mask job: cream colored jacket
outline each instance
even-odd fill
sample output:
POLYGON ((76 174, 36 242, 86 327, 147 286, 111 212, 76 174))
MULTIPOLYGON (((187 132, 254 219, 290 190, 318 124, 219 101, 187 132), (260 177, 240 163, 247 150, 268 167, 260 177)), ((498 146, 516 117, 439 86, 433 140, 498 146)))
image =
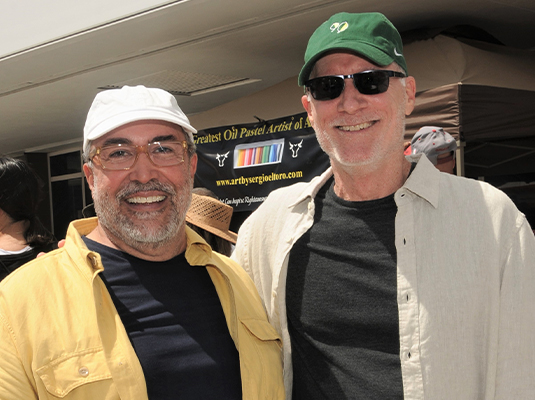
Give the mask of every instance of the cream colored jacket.
MULTIPOLYGON (((80 236, 88 234, 96 225, 97 218, 74 221, 69 228, 65 246, 25 265, 7 277, 0 286, 0 400, 54 399, 79 400, 109 400, 114 399, 147 400, 147 393, 142 369, 108 292, 99 275, 103 268, 99 255, 88 250, 80 236)), ((219 295, 230 333, 239 351, 243 394, 243 399, 284 399, 284 393, 282 380, 281 347, 279 336, 268 323, 255 287, 245 272, 229 259, 213 252, 200 237, 188 228, 186 258, 191 265, 205 265, 219 295)))
MULTIPOLYGON (((397 285, 399 320, 400 354, 405 399, 486 400, 520 400, 535 399, 535 244, 535 237, 524 216, 504 193, 485 183, 440 172, 423 156, 407 181, 394 195, 398 210, 395 222, 395 243, 397 251, 397 285)), ((300 183, 272 192, 264 203, 241 226, 235 251, 232 256, 253 277, 272 324, 283 338, 284 350, 284 374, 287 398, 291 398, 292 379, 291 358, 291 345, 287 327, 285 293, 289 253, 293 245, 312 225, 315 211, 314 196, 333 173, 329 170, 309 183, 300 183)), ((348 398, 360 398, 356 394, 348 394, 348 398)))

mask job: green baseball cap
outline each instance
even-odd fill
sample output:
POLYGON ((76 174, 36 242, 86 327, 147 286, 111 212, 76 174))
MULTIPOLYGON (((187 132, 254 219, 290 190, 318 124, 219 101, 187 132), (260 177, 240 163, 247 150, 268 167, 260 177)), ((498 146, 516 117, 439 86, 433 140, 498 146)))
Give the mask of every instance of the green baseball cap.
POLYGON ((402 41, 398 31, 393 25, 383 14, 374 12, 370 13, 350 13, 342 12, 334 15, 316 29, 309 40, 304 59, 305 63, 298 77, 298 83, 301 87, 308 80, 315 62, 329 52, 335 50, 350 50, 380 66, 385 66, 395 62, 407 73, 407 68, 403 53, 402 41))

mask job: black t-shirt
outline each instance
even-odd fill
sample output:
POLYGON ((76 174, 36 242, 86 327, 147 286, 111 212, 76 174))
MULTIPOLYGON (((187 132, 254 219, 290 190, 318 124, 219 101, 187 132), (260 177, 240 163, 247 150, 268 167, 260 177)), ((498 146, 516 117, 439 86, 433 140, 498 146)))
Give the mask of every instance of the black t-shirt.
POLYGON ((399 352, 399 325, 398 321, 395 234, 395 217, 397 210, 393 195, 378 200, 358 202, 345 201, 334 194, 332 178, 320 191, 315 199, 316 209, 313 226, 295 244, 290 253, 286 287, 288 326, 292 344, 293 382, 293 400, 334 399, 403 399, 403 393, 399 352))
POLYGON ((167 399, 241 399, 241 384, 239 354, 229 333, 224 314, 214 286, 205 267, 189 265, 183 254, 164 262, 153 262, 140 259, 90 240, 84 236, 84 241, 91 250, 100 253, 105 271, 100 275, 107 287, 142 366, 150 399, 162 400, 167 399))

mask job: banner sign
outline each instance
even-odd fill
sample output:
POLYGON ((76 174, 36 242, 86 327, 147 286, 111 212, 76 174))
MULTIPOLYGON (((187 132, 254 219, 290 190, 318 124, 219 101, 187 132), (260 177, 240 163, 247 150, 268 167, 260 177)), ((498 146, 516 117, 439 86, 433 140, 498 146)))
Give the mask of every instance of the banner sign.
POLYGON ((321 149, 305 112, 298 114, 273 120, 256 123, 213 128, 200 131, 194 136, 197 147, 198 163, 194 186, 201 186, 211 190, 225 203, 234 207, 234 211, 254 211, 272 190, 303 181, 309 181, 326 170, 329 165, 329 159, 321 149))

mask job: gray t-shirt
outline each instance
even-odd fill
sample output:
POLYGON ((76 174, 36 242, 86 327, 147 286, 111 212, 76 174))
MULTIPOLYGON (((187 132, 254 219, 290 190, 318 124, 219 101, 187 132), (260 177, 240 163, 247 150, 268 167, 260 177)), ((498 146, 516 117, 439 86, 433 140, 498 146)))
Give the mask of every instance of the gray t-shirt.
POLYGON ((378 200, 359 202, 344 201, 333 192, 334 182, 331 178, 315 197, 316 212, 313 227, 299 239, 290 252, 286 289, 288 324, 292 347, 293 379, 293 400, 306 399, 403 399, 403 392, 399 351, 399 326, 398 321, 395 234, 395 218, 397 210, 393 195, 378 200))

